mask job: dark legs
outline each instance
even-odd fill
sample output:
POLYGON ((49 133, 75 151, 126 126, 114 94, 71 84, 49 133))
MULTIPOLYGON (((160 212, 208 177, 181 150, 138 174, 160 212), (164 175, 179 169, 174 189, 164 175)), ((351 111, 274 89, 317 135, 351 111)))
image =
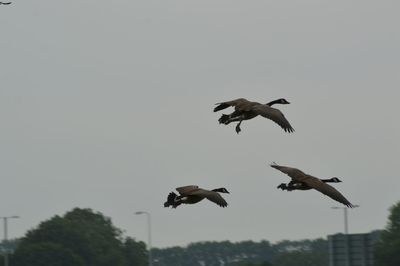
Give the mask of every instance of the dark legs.
POLYGON ((295 188, 297 187, 290 183, 285 184, 287 183, 282 183, 278 186, 276 187, 279 188, 283 190, 290 191, 297 189, 295 188))
POLYGON ((241 121, 236 125, 235 129, 237 133, 238 135, 241 130, 240 126, 243 120, 239 120, 241 121))
POLYGON ((283 190, 288 190, 288 185, 285 183, 281 183, 278 187, 277 185, 278 190, 279 188, 283 190))
POLYGON ((240 126, 243 120, 243 116, 241 115, 237 115, 235 112, 229 115, 223 114, 218 121, 219 121, 220 124, 223 124, 228 125, 229 123, 238 121, 240 122, 236 125, 235 129, 238 134, 241 130, 240 126))
POLYGON ((179 196, 173 192, 169 193, 169 194, 167 198, 167 200, 164 204, 164 207, 167 207, 172 206, 172 208, 175 208, 181 204, 180 199, 181 196, 179 196))
POLYGON ((281 183, 278 187, 277 185, 278 190, 279 188, 283 190, 289 191, 296 190, 305 190, 312 189, 309 186, 304 183, 300 182, 290 181, 290 182, 286 184, 287 183, 281 183))

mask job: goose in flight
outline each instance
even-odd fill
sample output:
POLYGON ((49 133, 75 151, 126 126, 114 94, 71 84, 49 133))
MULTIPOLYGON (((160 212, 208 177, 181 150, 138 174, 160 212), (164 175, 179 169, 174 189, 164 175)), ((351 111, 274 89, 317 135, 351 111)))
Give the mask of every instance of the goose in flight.
MULTIPOLYGON (((313 188, 309 186, 305 183, 301 182, 290 181, 289 183, 282 183, 276 188, 280 188, 280 189, 289 191, 296 190, 309 190, 313 188)), ((322 182, 327 183, 338 183, 342 182, 339 178, 335 177, 331 177, 333 178, 325 179, 320 179, 322 182)))
POLYGON ((170 192, 165 203, 164 202, 164 207, 172 206, 172 208, 175 208, 181 204, 194 204, 199 202, 206 198, 207 199, 215 203, 221 207, 225 207, 228 205, 227 203, 218 192, 223 193, 229 193, 226 188, 219 188, 211 190, 202 189, 197 186, 193 185, 188 185, 190 186, 185 186, 176 188, 176 189, 180 195, 178 195, 174 192, 170 192))
MULTIPOLYGON (((314 189, 343 204, 348 207, 352 208, 354 205, 347 200, 340 192, 330 185, 318 178, 310 175, 306 174, 300 170, 295 168, 285 166, 281 166, 273 162, 270 166, 288 175, 293 180, 287 185, 295 189, 296 186, 305 188, 304 190, 310 189, 314 189)), ((292 188, 288 191, 293 190, 292 188)))
POLYGON ((243 120, 248 120, 260 115, 273 121, 283 128, 286 133, 294 132, 294 130, 288 121, 280 110, 271 107, 272 105, 277 104, 290 104, 287 100, 282 98, 272 101, 266 104, 262 104, 257 102, 253 102, 243 98, 239 98, 234 100, 225 102, 217 103, 218 106, 214 107, 214 112, 222 110, 231 106, 235 108, 235 111, 229 115, 223 114, 218 121, 221 124, 227 125, 232 122, 239 122, 236 126, 235 130, 238 134, 241 130, 240 126, 243 120))

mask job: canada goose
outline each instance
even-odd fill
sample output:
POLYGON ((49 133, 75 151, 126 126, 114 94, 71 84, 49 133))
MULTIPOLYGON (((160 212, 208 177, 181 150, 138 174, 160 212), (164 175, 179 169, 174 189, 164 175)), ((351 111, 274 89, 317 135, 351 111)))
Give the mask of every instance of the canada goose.
MULTIPOLYGON (((279 165, 275 163, 270 165, 272 167, 288 175, 293 180, 289 183, 289 187, 295 187, 297 186, 306 188, 302 190, 307 190, 309 187, 314 189, 347 206, 352 208, 353 206, 342 194, 333 187, 328 184, 320 179, 307 174, 298 169, 279 165)), ((292 188, 288 190, 293 190, 292 188)))
MULTIPOLYGON (((305 183, 301 182, 290 181, 289 183, 282 183, 276 188, 280 188, 280 189, 289 191, 296 190, 309 190, 313 188, 309 186, 305 183)), ((320 179, 322 182, 327 183, 337 183, 342 182, 339 178, 335 177, 328 179, 320 179)))
POLYGON ((7 5, 11 4, 11 2, 0 2, 0 5, 7 5))
POLYGON ((172 208, 175 208, 181 204, 194 204, 199 202, 205 198, 213 202, 222 207, 226 207, 228 205, 227 203, 218 192, 223 193, 230 193, 224 188, 219 188, 211 190, 202 189, 197 186, 193 185, 188 185, 190 186, 185 186, 176 188, 180 195, 179 196, 173 192, 169 193, 167 200, 164 204, 164 207, 172 206, 172 208))
POLYGON ((239 121, 235 129, 238 134, 241 130, 240 126, 243 120, 248 120, 260 115, 273 121, 283 128, 287 133, 293 132, 294 130, 281 111, 275 108, 270 107, 275 104, 290 104, 287 100, 282 98, 272 101, 266 104, 262 104, 257 102, 252 102, 242 98, 234 100, 225 102, 217 103, 218 106, 214 108, 214 112, 230 107, 230 106, 235 107, 235 111, 229 115, 223 114, 218 121, 222 124, 228 125, 230 123, 239 121))

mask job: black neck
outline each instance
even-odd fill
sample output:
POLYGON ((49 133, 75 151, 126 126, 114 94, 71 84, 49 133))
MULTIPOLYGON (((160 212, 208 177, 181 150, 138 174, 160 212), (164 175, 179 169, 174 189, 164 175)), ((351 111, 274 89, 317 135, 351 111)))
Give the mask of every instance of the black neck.
POLYGON ((275 104, 280 103, 280 99, 279 99, 272 101, 266 104, 266 105, 271 106, 275 104))
POLYGON ((336 182, 331 178, 329 179, 322 179, 320 180, 326 183, 331 183, 336 182))
POLYGON ((216 189, 212 189, 212 191, 217 192, 224 193, 224 189, 222 188, 218 188, 216 189))

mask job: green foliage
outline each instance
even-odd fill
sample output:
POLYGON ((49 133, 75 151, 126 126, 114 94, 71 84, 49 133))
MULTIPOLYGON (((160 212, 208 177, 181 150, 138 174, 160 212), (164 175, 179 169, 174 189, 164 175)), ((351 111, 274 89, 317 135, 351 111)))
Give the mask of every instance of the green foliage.
POLYGON ((227 266, 274 266, 271 263, 267 262, 256 263, 248 262, 239 262, 235 263, 232 263, 227 266))
POLYGON ((295 251, 291 252, 285 252, 280 254, 274 259, 273 264, 275 266, 317 266, 328 265, 327 255, 326 253, 323 257, 321 254, 315 254, 314 252, 306 251, 295 251))
POLYGON ((326 266, 329 264, 328 259, 328 245, 326 240, 320 239, 315 240, 287 241, 278 242, 275 246, 279 252, 277 256, 273 260, 273 265, 276 266, 326 266))
POLYGON ((55 216, 49 220, 43 222, 35 229, 30 231, 21 240, 13 257, 19 266, 46 265, 62 266, 67 265, 106 266, 112 265, 119 266, 126 266, 130 265, 143 266, 147 264, 147 254, 144 243, 137 243, 131 238, 124 240, 121 231, 112 225, 111 220, 100 213, 95 213, 89 209, 82 209, 76 208, 62 216, 55 216), (65 256, 66 260, 59 259, 65 256))
POLYGON ((146 249, 146 246, 144 242, 137 242, 133 239, 128 237, 125 241, 124 249, 123 249, 125 256, 127 259, 127 266, 143 266, 148 264, 148 253, 146 249))
POLYGON ((385 229, 381 234, 381 239, 377 245, 376 251, 376 255, 377 265, 382 266, 396 266, 400 265, 400 202, 391 207, 387 225, 385 229))
POLYGON ((83 266, 85 265, 82 259, 70 250, 61 246, 57 244, 51 243, 39 243, 37 244, 29 244, 25 245, 17 250, 13 257, 13 264, 18 265, 43 266, 43 265, 62 266, 83 266))
POLYGON ((177 247, 162 249, 154 249, 154 256, 157 263, 154 265, 161 266, 199 266, 203 265, 212 266, 226 265, 231 266, 287 266, 291 265, 296 266, 301 266, 305 265, 310 266, 328 266, 328 250, 327 241, 322 239, 315 240, 291 241, 282 241, 272 246, 268 241, 255 242, 251 241, 245 241, 237 243, 232 243, 228 241, 218 242, 202 242, 189 244, 186 248, 177 247))
POLYGON ((176 247, 164 249, 154 249, 154 256, 157 262, 157 265, 167 266, 171 265, 178 266, 197 266, 195 265, 219 266, 222 262, 229 266, 233 263, 245 260, 249 262, 260 262, 269 260, 271 257, 271 246, 268 241, 264 241, 257 243, 250 241, 246 241, 238 243, 232 243, 228 241, 221 242, 201 242, 189 244, 188 247, 184 248, 176 247))

